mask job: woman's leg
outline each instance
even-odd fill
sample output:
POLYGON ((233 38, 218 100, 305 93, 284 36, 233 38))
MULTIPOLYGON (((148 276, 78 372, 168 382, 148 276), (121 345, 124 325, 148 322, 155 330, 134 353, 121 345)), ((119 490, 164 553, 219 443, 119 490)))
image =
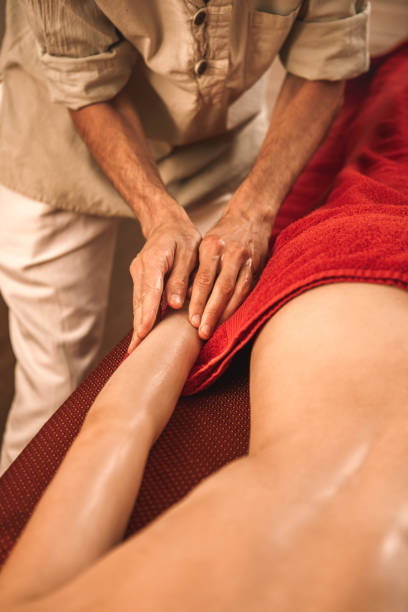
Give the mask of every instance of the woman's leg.
POLYGON ((288 611, 301 610, 317 612, 350 611, 389 612, 403 610, 406 569, 406 493, 408 442, 408 294, 394 288, 364 284, 338 284, 314 289, 292 300, 263 328, 254 347, 251 370, 252 433, 250 455, 224 467, 146 529, 88 569, 70 583, 27 606, 27 610, 107 610, 170 611, 181 610, 288 611))
POLYGON ((275 493, 270 509, 273 550, 274 599, 281 610, 302 610, 327 611, 390 612, 404 610, 408 599, 407 576, 408 560, 408 292, 376 284, 331 284, 309 291, 289 303, 264 327, 253 349, 251 372, 251 398, 253 407, 251 453, 261 458, 265 486, 275 493))
POLYGON ((161 322, 115 372, 91 406, 80 432, 36 508, 0 575, 0 610, 40 598, 71 580, 121 540, 136 498, 148 452, 172 413, 188 374, 198 354, 201 344, 196 331, 189 323, 186 312, 176 312, 161 322))

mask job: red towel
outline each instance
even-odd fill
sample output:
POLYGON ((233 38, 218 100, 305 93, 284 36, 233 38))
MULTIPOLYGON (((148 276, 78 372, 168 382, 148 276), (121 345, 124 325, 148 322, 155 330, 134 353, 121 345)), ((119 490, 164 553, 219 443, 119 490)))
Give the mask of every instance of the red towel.
POLYGON ((311 287, 333 282, 360 281, 395 285, 407 288, 408 276, 408 40, 388 55, 373 60, 370 72, 348 83, 344 107, 323 145, 318 150, 282 205, 274 226, 271 256, 256 287, 234 315, 219 328, 204 346, 184 388, 184 394, 189 395, 209 386, 225 369, 236 352, 252 339, 264 322, 289 300, 311 287))

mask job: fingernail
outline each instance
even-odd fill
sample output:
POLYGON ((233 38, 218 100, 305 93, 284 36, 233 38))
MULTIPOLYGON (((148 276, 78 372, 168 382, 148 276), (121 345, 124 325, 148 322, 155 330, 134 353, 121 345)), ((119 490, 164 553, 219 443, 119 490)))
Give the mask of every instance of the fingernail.
POLYGON ((200 334, 206 337, 209 337, 211 330, 209 325, 203 325, 199 330, 200 334))
POLYGON ((201 316, 197 314, 196 314, 192 316, 191 321, 192 325, 196 327, 198 327, 200 323, 201 319, 201 316))
POLYGON ((180 306, 182 305, 182 301, 180 296, 177 294, 172 294, 169 299, 170 303, 175 306, 180 306))

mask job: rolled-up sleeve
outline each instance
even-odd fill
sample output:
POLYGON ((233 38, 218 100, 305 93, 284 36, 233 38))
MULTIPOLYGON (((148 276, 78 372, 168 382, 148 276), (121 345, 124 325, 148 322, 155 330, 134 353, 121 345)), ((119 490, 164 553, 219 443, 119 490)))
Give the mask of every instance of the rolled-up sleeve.
POLYGON ((72 109, 77 109, 93 103, 105 101, 113 97, 125 86, 130 76, 137 57, 137 51, 117 30, 92 0, 72 0, 68 2, 61 0, 20 0, 25 4, 29 18, 37 43, 37 50, 50 96, 53 102, 60 103, 72 109))
POLYGON ((280 52, 281 61, 288 72, 312 80, 338 80, 352 78, 368 70, 369 66, 368 35, 368 21, 370 10, 370 2, 366 0, 306 0, 280 52))

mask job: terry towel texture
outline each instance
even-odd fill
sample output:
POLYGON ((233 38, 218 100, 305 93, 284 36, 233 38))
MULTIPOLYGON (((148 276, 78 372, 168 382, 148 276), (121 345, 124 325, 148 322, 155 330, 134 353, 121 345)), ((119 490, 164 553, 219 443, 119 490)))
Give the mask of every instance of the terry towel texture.
MULTIPOLYGON (((374 62, 370 73, 348 84, 345 107, 326 140, 292 190, 277 218, 272 241, 272 256, 256 288, 233 317, 221 326, 204 348, 186 386, 186 393, 193 393, 213 382, 226 367, 235 352, 252 338, 261 325, 289 299, 313 286, 329 282, 358 281, 383 283, 408 288, 408 54, 408 42, 389 55, 374 62)), ((129 523, 127 535, 135 532, 183 496, 203 478, 224 464, 246 452, 249 438, 248 351, 242 351, 226 374, 210 388, 194 396, 181 399, 167 427, 156 443, 149 457, 140 493, 129 523)), ((129 334, 107 356, 44 426, 0 480, 0 564, 4 561, 47 485, 79 430, 88 409, 101 388, 123 359, 130 338, 129 334)))
POLYGON ((256 287, 236 313, 219 328, 203 348, 184 389, 184 394, 192 394, 208 386, 224 371, 233 355, 250 340, 268 318, 290 299, 309 288, 330 282, 359 281, 396 285, 407 288, 408 276, 408 42, 389 55, 374 60, 370 72, 347 84, 345 105, 324 143, 318 150, 286 199, 278 215, 272 237, 271 257, 256 287))

